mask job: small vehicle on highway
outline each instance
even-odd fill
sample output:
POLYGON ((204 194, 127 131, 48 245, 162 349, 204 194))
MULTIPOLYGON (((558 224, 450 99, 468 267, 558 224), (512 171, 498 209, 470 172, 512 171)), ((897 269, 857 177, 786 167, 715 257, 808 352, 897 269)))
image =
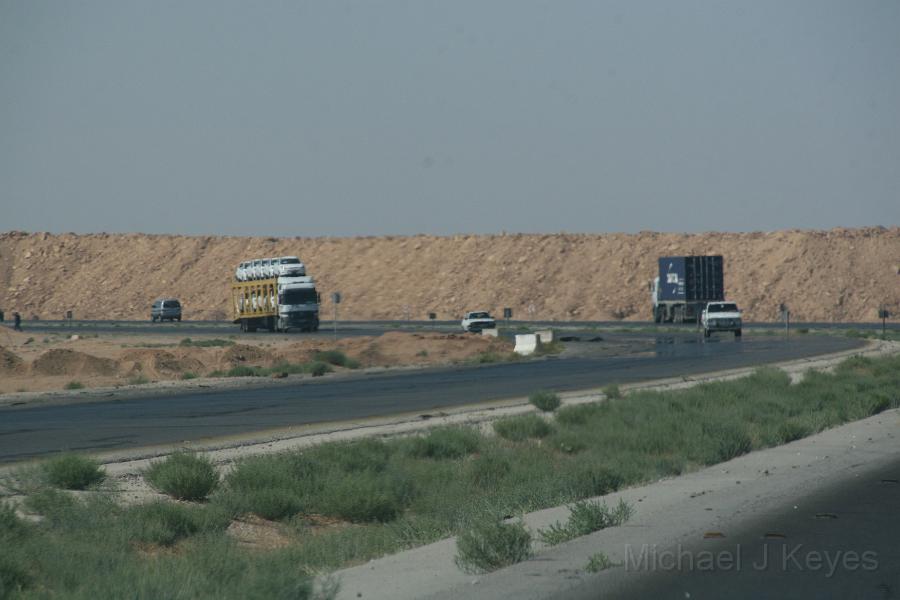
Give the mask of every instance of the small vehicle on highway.
POLYGON ((182 315, 182 308, 178 299, 170 298, 162 298, 154 301, 151 310, 151 321, 154 322, 167 320, 172 321, 181 321, 182 315))
POLYGON ((706 305, 701 316, 701 321, 704 331, 704 337, 709 338, 713 332, 722 331, 733 331, 735 337, 741 337, 742 333, 742 314, 735 303, 727 302, 711 302, 706 305))
POLYGON ((497 327, 494 318, 487 312, 481 311, 467 312, 461 324, 464 331, 478 333, 485 329, 493 329, 497 327))

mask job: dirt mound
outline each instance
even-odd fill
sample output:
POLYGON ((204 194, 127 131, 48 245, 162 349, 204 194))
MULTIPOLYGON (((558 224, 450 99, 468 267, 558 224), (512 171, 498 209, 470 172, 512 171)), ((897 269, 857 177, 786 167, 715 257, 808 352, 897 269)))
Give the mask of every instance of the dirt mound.
POLYGON ((489 351, 508 352, 512 350, 512 344, 505 340, 468 334, 451 334, 388 332, 378 337, 346 338, 338 342, 338 347, 350 357, 360 362, 361 366, 386 366, 420 364, 441 364, 466 360, 480 353, 489 351))
POLYGON ((51 349, 35 359, 31 366, 32 372, 42 375, 99 375, 108 376, 117 374, 119 364, 115 360, 93 356, 89 354, 67 349, 51 349))
POLYGON ((204 364, 196 358, 182 353, 174 354, 165 350, 147 349, 136 349, 125 352, 122 356, 121 361, 123 368, 129 371, 136 371, 151 377, 171 376, 187 372, 198 374, 205 371, 204 364))
POLYGON ((274 354, 270 351, 254 346, 237 344, 224 351, 221 358, 221 362, 233 367, 242 365, 253 366, 270 366, 274 360, 274 354))
POLYGON ((0 347, 0 373, 10 375, 22 373, 25 369, 24 363, 18 355, 7 349, 1 346, 0 347))
POLYGON ((728 297, 743 306, 748 321, 775 320, 780 302, 787 303, 796 321, 874 321, 881 303, 894 313, 900 313, 900 226, 820 231, 680 234, 644 232, 637 234, 581 235, 566 234, 482 235, 345 238, 282 238, 196 237, 131 234, 52 235, 15 232, 0 234, 0 308, 57 319, 73 309, 75 319, 147 319, 153 298, 172 295, 182 300, 185 319, 209 319, 231 314, 229 287, 235 265, 248 258, 298 254, 317 280, 324 302, 323 315, 331 315, 330 292, 341 290, 340 317, 345 320, 423 318, 434 311, 439 319, 458 319, 466 310, 513 308, 514 318, 533 320, 651 320, 648 282, 655 276, 658 256, 693 254, 722 254, 725 258, 725 285, 728 297), (116 301, 97 303, 95 290, 116 301))

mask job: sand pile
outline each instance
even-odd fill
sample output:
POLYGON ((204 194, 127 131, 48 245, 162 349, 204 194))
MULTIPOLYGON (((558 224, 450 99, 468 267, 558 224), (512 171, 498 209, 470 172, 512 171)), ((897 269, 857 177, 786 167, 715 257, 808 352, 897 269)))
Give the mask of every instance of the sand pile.
POLYGON ((360 362, 363 367, 423 364, 443 364, 466 360, 480 353, 489 351, 504 352, 512 352, 512 344, 504 340, 473 335, 458 334, 415 333, 389 332, 377 337, 346 338, 338 342, 338 347, 350 357, 360 362))
POLYGON ((120 362, 125 370, 133 372, 139 372, 144 375, 152 378, 169 377, 187 372, 191 372, 195 374, 201 374, 205 372, 205 366, 198 358, 191 356, 184 352, 173 353, 168 351, 155 349, 136 349, 125 352, 122 356, 120 362))
POLYGON ((271 366, 274 360, 274 355, 271 351, 255 346, 237 344, 226 349, 222 354, 219 362, 227 367, 233 367, 242 365, 251 366, 271 366))
POLYGON ((0 347, 0 374, 13 375, 22 373, 25 369, 25 366, 21 358, 13 352, 1 346, 0 347))
POLYGON ((33 373, 43 375, 99 375, 108 376, 117 374, 119 364, 115 360, 93 356, 89 354, 67 349, 51 349, 41 355, 33 361, 31 368, 33 373))
POLYGON ((466 310, 513 308, 515 318, 538 320, 651 320, 648 282, 656 275, 656 260, 661 255, 722 254, 725 258, 725 283, 728 297, 743 306, 748 320, 775 320, 779 303, 787 303, 797 321, 875 321, 879 303, 900 314, 900 227, 825 230, 821 231, 680 234, 656 233, 593 235, 553 234, 435 237, 293 238, 188 237, 135 234, 50 235, 15 232, 0 234, 0 309, 56 319, 73 309, 76 319, 149 319, 149 307, 155 297, 172 296, 182 299, 185 319, 220 319, 230 314, 229 285, 236 264, 249 258, 298 254, 316 278, 324 301, 323 318, 331 316, 330 292, 342 292, 341 319, 425 319, 431 311, 440 319, 458 319, 466 310), (97 290, 103 290, 103 302, 97 302, 97 290))

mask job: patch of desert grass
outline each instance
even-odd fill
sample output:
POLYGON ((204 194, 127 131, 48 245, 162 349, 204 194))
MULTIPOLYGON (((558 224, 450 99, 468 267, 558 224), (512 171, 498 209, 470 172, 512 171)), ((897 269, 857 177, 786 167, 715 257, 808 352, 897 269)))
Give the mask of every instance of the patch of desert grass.
POLYGON ((66 453, 49 458, 41 464, 41 470, 48 483, 59 488, 74 490, 83 490, 102 481, 105 475, 98 462, 88 457, 77 454, 66 453))
POLYGON ((209 459, 199 455, 183 452, 176 452, 159 461, 153 462, 144 475, 145 479, 155 488, 175 498, 185 500, 203 500, 219 485, 219 474, 215 467, 209 459))

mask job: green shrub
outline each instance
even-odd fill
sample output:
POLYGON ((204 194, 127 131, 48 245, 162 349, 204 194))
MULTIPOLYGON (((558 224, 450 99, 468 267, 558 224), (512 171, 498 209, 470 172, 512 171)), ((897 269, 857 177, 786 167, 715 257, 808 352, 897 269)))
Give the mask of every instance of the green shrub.
POLYGON ((306 370, 314 377, 322 376, 333 371, 332 367, 328 364, 323 362, 318 361, 314 361, 306 366, 306 370))
POLYGON ((602 388, 602 392, 606 399, 617 399, 622 397, 622 395, 618 385, 616 384, 608 384, 602 388))
POLYGON ((180 505, 165 501, 159 501, 130 507, 125 511, 124 519, 128 526, 130 538, 140 542, 165 546, 173 545, 180 540, 203 531, 223 530, 231 520, 224 514, 197 507, 180 505))
POLYGON ((147 377, 142 374, 139 374, 132 377, 128 380, 128 385, 142 385, 148 383, 150 381, 147 377))
POLYGON ((794 420, 784 422, 779 428, 778 435, 779 441, 783 443, 788 443, 806 437, 812 433, 808 424, 794 420))
POLYGON ((191 380, 196 378, 199 376, 195 373, 190 371, 186 371, 182 373, 181 378, 183 380, 191 380))
POLYGON ((587 403, 576 405, 563 407, 557 412, 556 417, 557 423, 568 426, 575 426, 584 424, 606 409, 604 405, 600 403, 587 403))
POLYGON ((613 562, 604 552, 599 552, 590 556, 588 562, 585 567, 585 571, 592 573, 595 573, 603 571, 618 565, 619 564, 613 562))
POLYGON ((548 422, 537 415, 533 414, 527 414, 518 416, 504 418, 499 420, 494 423, 493 428, 497 434, 506 439, 513 441, 522 441, 529 438, 540 438, 545 437, 553 432, 553 428, 548 422))
POLYGON ((481 444, 481 435, 473 429, 466 427, 442 427, 433 429, 426 435, 412 438, 409 442, 409 454, 413 457, 439 459, 455 459, 475 452, 481 444))
POLYGON ((339 366, 351 369, 355 369, 360 366, 357 360, 348 358, 342 351, 336 350, 326 350, 317 352, 313 355, 314 360, 332 365, 339 366))
POLYGON ((4 540, 9 540, 22 537, 29 531, 29 526, 17 516, 14 508, 8 504, 0 503, 0 544, 4 540))
POLYGON ((152 463, 145 473, 145 479, 155 488, 175 498, 185 500, 203 500, 218 486, 219 476, 217 470, 208 458, 185 452, 176 452, 163 460, 152 463))
POLYGON ((52 521, 59 521, 65 519, 76 505, 76 500, 69 494, 54 488, 42 488, 28 495, 24 501, 24 506, 28 511, 42 515, 52 521))
POLYGON ((506 523, 498 521, 479 524, 458 536, 456 563, 462 570, 468 573, 488 572, 523 561, 531 556, 531 535, 521 521, 514 523, 506 523))
POLYGON ((510 472, 512 464, 509 458, 496 452, 484 453, 474 458, 468 466, 468 474, 472 482, 479 488, 486 488, 495 489, 499 487, 510 472))
POLYGON ((621 474, 606 467, 599 467, 589 464, 580 463, 574 470, 573 474, 569 479, 573 494, 579 498, 587 498, 604 495, 617 490, 623 485, 624 480, 621 474))
POLYGON ((530 403, 542 411, 547 412, 554 412, 561 404, 559 396, 553 392, 543 391, 542 391, 531 394, 529 398, 530 403))
POLYGON ((86 386, 82 383, 78 381, 74 380, 69 382, 65 386, 65 390, 75 390, 82 389, 86 386))
POLYGON ((326 515, 340 518, 354 523, 375 522, 387 522, 396 519, 405 509, 412 497, 413 492, 411 480, 398 474, 392 473, 387 476, 371 471, 363 471, 328 479, 323 489, 323 493, 317 500, 316 510, 326 515))
POLYGON ((579 501, 570 507, 570 516, 565 526, 558 522, 552 525, 547 529, 538 532, 543 542, 549 545, 554 545, 610 527, 620 525, 630 519, 633 513, 633 508, 621 500, 616 508, 611 510, 605 503, 594 501, 579 501))
POLYGON ((98 462, 90 458, 75 454, 61 454, 45 461, 41 467, 48 482, 55 486, 65 489, 82 490, 103 480, 105 476, 98 462))
POLYGON ((223 374, 228 377, 257 377, 262 375, 262 370, 260 367, 244 365, 240 365, 233 367, 223 374))
POLYGON ((570 431, 562 431, 555 433, 548 442, 550 446, 566 454, 575 454, 584 450, 588 447, 586 437, 570 431))

